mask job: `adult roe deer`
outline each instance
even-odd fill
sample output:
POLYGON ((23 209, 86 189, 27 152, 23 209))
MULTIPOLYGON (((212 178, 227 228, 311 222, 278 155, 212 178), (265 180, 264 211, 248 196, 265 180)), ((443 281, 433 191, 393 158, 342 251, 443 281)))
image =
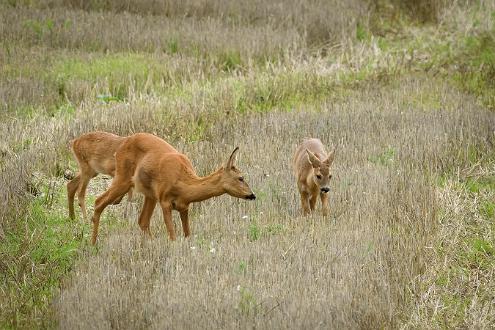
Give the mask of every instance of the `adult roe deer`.
POLYGON ((77 191, 78 193, 78 203, 82 212, 83 218, 87 219, 86 207, 85 202, 85 197, 87 186, 90 180, 100 174, 105 174, 113 177, 115 172, 115 163, 114 156, 115 152, 125 138, 111 133, 97 131, 84 134, 71 141, 71 148, 75 158, 79 166, 79 171, 74 178, 67 183, 68 202, 69 214, 71 219, 75 219, 74 204, 74 198, 77 191))
POLYGON ((293 160, 293 168, 297 183, 304 215, 308 214, 315 209, 316 202, 319 194, 321 199, 323 215, 328 215, 328 199, 329 185, 332 175, 330 167, 333 162, 335 154, 335 148, 328 156, 321 141, 315 138, 309 138, 304 140, 300 146, 296 150, 293 160))
POLYGON ((164 152, 164 145, 169 145, 165 141, 150 134, 144 133, 138 133, 127 138, 117 150, 115 155, 116 163, 116 170, 114 179, 108 190, 97 198, 93 218, 93 228, 92 243, 95 244, 97 239, 100 216, 104 209, 113 201, 122 196, 133 187, 145 195, 145 200, 138 222, 141 229, 150 236, 151 234, 149 229, 151 216, 158 201, 162 209, 164 220, 170 239, 175 241, 176 237, 172 221, 172 210, 179 211, 185 237, 190 235, 188 208, 190 203, 198 202, 227 193, 235 197, 253 200, 255 196, 234 164, 237 147, 233 152, 225 165, 206 177, 199 177, 195 172, 189 159, 184 154, 164 152))

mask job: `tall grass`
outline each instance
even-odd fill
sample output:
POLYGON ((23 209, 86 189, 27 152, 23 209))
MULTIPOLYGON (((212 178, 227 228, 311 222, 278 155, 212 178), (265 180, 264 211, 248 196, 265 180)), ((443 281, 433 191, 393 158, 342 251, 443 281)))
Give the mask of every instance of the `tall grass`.
MULTIPOLYGON (((483 69, 492 67, 492 4, 446 6, 443 1, 397 2, 326 1, 246 2, 213 1, 21 1, 0 1, 0 121, 0 279, 0 325, 8 327, 117 328, 209 327, 230 328, 384 327, 485 326, 492 324, 493 313, 486 310, 493 267, 491 227, 484 219, 492 215, 490 175, 479 170, 489 168, 493 147, 493 118, 490 73, 483 69), (65 219, 64 171, 76 169, 66 146, 73 137, 98 128, 124 135, 145 130, 163 137, 190 156, 200 174, 214 170, 236 144, 242 148, 239 163, 259 199, 253 205, 223 197, 193 207, 193 238, 167 242, 158 211, 153 218, 154 241, 141 240, 136 220, 142 201, 109 208, 102 220, 102 240, 97 250, 87 247, 89 224, 65 219), (289 161, 296 144, 309 135, 338 147, 330 217, 301 217, 289 161), (484 277, 473 291, 458 273, 484 277), (446 259, 460 263, 453 272, 440 266, 446 259), (465 222, 474 209, 476 222, 466 230, 465 222), (466 300, 452 298, 467 287, 466 300), (448 240, 450 226, 459 227, 457 234, 448 240), (477 272, 465 266, 474 264, 485 267, 477 272), (468 169, 477 169, 475 181, 468 169), (468 248, 460 252, 458 241, 468 248)), ((97 178, 90 188, 88 205, 109 183, 97 178)))
POLYGON ((210 127, 207 141, 180 146, 190 157, 200 173, 206 174, 220 164, 234 144, 241 147, 240 167, 247 173, 246 178, 259 197, 256 203, 251 204, 225 197, 193 207, 193 237, 172 243, 167 240, 159 211, 153 219, 152 228, 158 238, 142 241, 136 221, 141 203, 135 204, 126 221, 130 225, 123 230, 105 229, 98 255, 87 255, 64 286, 56 304, 61 327, 171 327, 229 327, 294 328, 323 326, 332 327, 396 327, 405 307, 412 303, 407 288, 426 268, 427 247, 433 242, 440 208, 431 178, 445 169, 464 165, 468 159, 454 151, 474 146, 482 149, 494 123, 490 113, 476 110, 466 103, 462 94, 451 93, 442 103, 443 111, 425 111, 414 105, 405 111, 395 96, 406 90, 419 93, 437 87, 424 81, 404 80, 398 88, 370 88, 356 93, 346 102, 329 102, 316 107, 288 113, 276 112, 251 118, 233 117, 210 127), (290 160, 296 145, 307 135, 318 136, 330 145, 337 145, 338 149, 331 202, 332 216, 327 220, 318 215, 307 218, 300 216, 300 207, 293 177, 290 172, 290 160))

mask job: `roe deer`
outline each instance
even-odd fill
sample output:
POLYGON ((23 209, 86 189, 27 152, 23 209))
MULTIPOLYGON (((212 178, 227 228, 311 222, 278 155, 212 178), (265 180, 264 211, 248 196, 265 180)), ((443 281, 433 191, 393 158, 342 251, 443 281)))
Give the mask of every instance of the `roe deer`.
POLYGON ((293 160, 293 167, 301 199, 303 214, 307 215, 310 211, 314 211, 318 195, 320 195, 322 206, 323 215, 328 216, 328 199, 329 185, 332 174, 330 168, 334 159, 335 153, 335 148, 328 156, 321 141, 315 138, 304 139, 302 144, 297 148, 293 160))
POLYGON ((225 165, 206 177, 197 176, 189 159, 184 155, 178 152, 170 153, 164 150, 168 143, 152 135, 144 133, 139 133, 127 138, 118 149, 115 155, 116 161, 116 171, 114 180, 108 190, 97 198, 93 218, 93 228, 92 243, 95 244, 97 239, 100 216, 104 209, 114 200, 125 194, 132 187, 143 193, 145 197, 143 208, 140 214, 138 222, 141 229, 146 233, 151 236, 149 228, 151 215, 158 201, 162 209, 164 220, 170 239, 175 241, 176 237, 172 221, 172 210, 179 211, 185 237, 190 236, 188 209, 190 203, 198 202, 227 193, 232 196, 247 199, 255 199, 255 196, 234 164, 235 156, 238 148, 236 148, 225 165))
POLYGON ((83 218, 87 219, 85 200, 85 195, 88 183, 93 178, 100 174, 105 174, 114 177, 115 167, 114 155, 116 150, 124 140, 125 138, 111 133, 103 132, 92 132, 82 135, 71 142, 71 148, 79 167, 79 171, 75 177, 67 183, 68 201, 69 215, 71 219, 75 219, 74 204, 74 196, 78 191, 78 203, 82 212, 83 218))

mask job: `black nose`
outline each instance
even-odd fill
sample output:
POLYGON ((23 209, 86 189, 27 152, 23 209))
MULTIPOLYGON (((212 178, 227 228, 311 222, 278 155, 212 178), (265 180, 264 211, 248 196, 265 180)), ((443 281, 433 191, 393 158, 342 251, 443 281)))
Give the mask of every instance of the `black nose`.
POLYGON ((256 198, 257 197, 253 194, 246 196, 246 199, 251 200, 255 200, 256 198))
POLYGON ((321 188, 321 191, 324 193, 328 193, 330 189, 326 187, 322 187, 324 188, 321 188))

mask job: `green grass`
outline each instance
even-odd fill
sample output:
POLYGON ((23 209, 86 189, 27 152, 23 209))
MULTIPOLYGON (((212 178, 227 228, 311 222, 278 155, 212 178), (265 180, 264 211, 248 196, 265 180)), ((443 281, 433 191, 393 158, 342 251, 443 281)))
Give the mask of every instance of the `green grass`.
POLYGON ((459 86, 473 94, 478 96, 484 105, 491 109, 495 109, 495 36, 495 25, 490 32, 483 33, 479 35, 467 36, 462 43, 461 52, 457 59, 461 59, 458 71, 454 73, 454 79, 459 86))
POLYGON ((71 269, 79 253, 81 247, 87 243, 89 226, 76 221, 70 221, 66 214, 66 209, 57 209, 64 199, 65 187, 61 186, 52 192, 46 183, 40 190, 41 194, 32 201, 25 216, 18 219, 25 224, 19 227, 18 231, 8 233, 0 243, 1 265, 8 271, 2 272, 1 279, 9 284, 10 295, 10 304, 16 307, 4 311, 10 315, 0 314, 0 328, 21 327, 29 327, 34 324, 38 324, 44 327, 52 327, 54 324, 46 324, 51 319, 42 316, 49 306, 53 292, 59 285, 61 280, 71 269))
MULTIPOLYGON (((36 79, 43 79, 58 96, 57 102, 47 105, 52 109, 46 113, 57 118, 71 119, 78 105, 88 95, 78 96, 81 85, 95 95, 90 96, 105 103, 126 101, 131 88, 138 94, 156 93, 197 110, 198 95, 202 94, 200 101, 205 101, 208 113, 198 113, 181 133, 186 143, 207 140, 209 124, 219 119, 218 113, 231 109, 241 114, 270 112, 275 110, 288 111, 313 105, 331 97, 350 97, 353 89, 366 82, 379 83, 388 79, 395 80, 402 74, 407 74, 418 69, 425 71, 446 69, 444 76, 450 77, 455 85, 475 95, 490 109, 495 109, 495 33, 484 33, 466 36, 461 40, 439 40, 424 33, 416 38, 400 35, 396 38, 386 34, 378 36, 364 24, 357 24, 355 38, 364 45, 376 41, 378 48, 386 54, 398 57, 420 49, 431 55, 427 60, 412 62, 411 67, 395 72, 386 68, 375 67, 372 59, 365 59, 359 67, 340 73, 338 77, 311 72, 290 71, 282 73, 265 69, 268 59, 257 63, 254 77, 241 75, 249 60, 237 50, 226 50, 207 58, 220 73, 216 76, 208 76, 200 81, 192 79, 175 80, 165 57, 159 59, 150 54, 128 53, 62 53, 52 59, 46 59, 46 67, 36 67, 22 63, 2 65, 2 71, 10 78, 20 76, 36 79), (222 94, 225 88, 231 93, 222 94)), ((49 190, 46 185, 41 188, 45 193, 31 200, 25 216, 19 218, 21 225, 0 243, 2 278, 8 285, 12 308, 1 313, 0 327, 27 327, 38 322, 33 318, 47 310, 53 291, 71 268, 78 254, 88 242, 89 225, 69 221, 66 216, 64 187, 60 186, 53 197, 47 197, 49 190)), ((494 239, 479 234, 479 230, 469 228, 460 246, 453 252, 458 263, 437 276, 437 285, 449 287, 452 276, 462 278, 473 267, 488 269, 494 266, 494 239)), ((476 198, 495 189, 495 176, 464 179, 459 185, 476 198)), ((283 233, 285 229, 282 224, 270 224, 263 226, 261 221, 253 222, 248 227, 247 236, 254 245, 258 240, 283 233)), ((47 20, 28 20, 23 23, 24 28, 38 39, 46 39, 54 28, 54 21, 47 20)), ((410 96, 410 104, 426 109, 441 110, 441 97, 433 92, 410 96)), ((446 309, 445 314, 463 318, 467 300, 446 294, 442 298, 446 309)), ((397 151, 390 147, 367 158, 371 163, 382 166, 390 166, 397 157, 397 151)), ((243 288, 240 293, 239 307, 245 314, 255 310, 257 305, 253 294, 243 288)), ((480 200, 478 211, 484 219, 494 221, 495 205, 492 200, 480 200)), ((169 55, 183 53, 184 44, 176 37, 170 37, 162 50, 169 55)), ((36 105, 24 105, 15 110, 32 118, 41 108, 36 105)), ((28 137, 12 148, 17 154, 31 147, 33 140, 28 137)), ((382 30, 398 29, 390 21, 384 20, 382 30)), ((119 220, 108 214, 108 226, 119 226, 119 220)), ((248 268, 244 261, 239 261, 238 272, 245 274, 248 268)), ((467 159, 479 158, 479 152, 468 151, 467 159)), ((439 187, 444 187, 449 178, 445 176, 438 179, 439 187)), ((200 248, 207 243, 198 235, 197 243, 200 248)), ((93 204, 94 196, 88 196, 87 205, 93 204)), ((198 49, 196 58, 207 56, 198 49)), ((259 199, 264 199, 263 192, 257 192, 259 199)), ((73 24, 68 20, 62 24, 73 24)))
POLYGON ((476 193, 476 194, 481 192, 491 190, 491 191, 495 190, 495 176, 481 176, 483 177, 473 178, 468 178, 464 183, 466 190, 472 193, 476 193))
POLYGON ((393 164, 396 156, 396 151, 394 148, 390 147, 381 153, 374 155, 369 156, 368 159, 371 162, 375 164, 385 166, 393 164))
POLYGON ((167 72, 167 68, 165 64, 144 55, 129 53, 131 54, 112 54, 84 59, 70 57, 61 59, 55 62, 47 73, 47 80, 54 82, 58 91, 59 95, 64 96, 71 93, 72 84, 79 82, 78 86, 82 83, 90 86, 99 85, 99 91, 97 98, 105 102, 114 101, 123 101, 127 96, 130 87, 146 93, 146 84, 149 78, 153 84, 158 82, 167 72))

